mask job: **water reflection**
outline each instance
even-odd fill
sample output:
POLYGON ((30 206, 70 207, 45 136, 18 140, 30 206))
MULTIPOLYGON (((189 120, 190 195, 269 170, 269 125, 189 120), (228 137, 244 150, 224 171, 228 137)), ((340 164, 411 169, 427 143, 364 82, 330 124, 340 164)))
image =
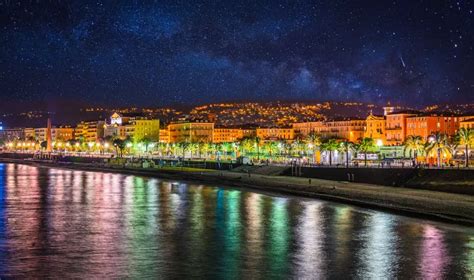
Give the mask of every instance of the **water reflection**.
POLYGON ((396 218, 387 214, 376 212, 367 219, 367 224, 366 231, 363 235, 365 243, 359 254, 361 260, 361 264, 359 272, 360 276, 366 279, 380 279, 385 278, 392 279, 396 278, 396 275, 398 263, 396 259, 398 254, 397 236, 393 234, 396 218), (390 251, 390 255, 386 253, 390 251))
POLYGON ((304 209, 302 214, 299 218, 298 227, 296 232, 298 243, 298 248, 296 252, 296 274, 297 278, 301 279, 316 278, 320 279, 324 278, 325 264, 327 260, 324 250, 324 222, 321 215, 321 209, 324 205, 311 202, 307 202, 303 204, 304 209))
POLYGON ((446 268, 450 260, 450 256, 448 256, 445 247, 443 233, 439 230, 433 226, 429 225, 424 225, 423 238, 420 258, 422 259, 419 268, 421 277, 424 279, 441 279, 445 278, 446 268))
POLYGON ((474 273, 474 233, 472 229, 414 219, 322 201, 272 196, 252 192, 116 174, 38 168, 24 165, 0 164, 0 276, 21 278, 34 275, 40 278, 63 276, 69 278, 129 277, 138 278, 239 278, 262 279, 268 278, 339 279, 351 276, 362 279, 410 278, 431 279, 456 278, 472 278, 474 273))

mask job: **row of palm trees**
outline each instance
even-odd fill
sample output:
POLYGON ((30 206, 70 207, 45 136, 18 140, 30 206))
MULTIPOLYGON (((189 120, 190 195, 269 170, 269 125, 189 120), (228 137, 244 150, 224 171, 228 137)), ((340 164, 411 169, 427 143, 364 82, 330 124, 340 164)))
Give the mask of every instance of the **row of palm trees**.
MULTIPOLYGON (((128 151, 132 154, 141 151, 147 153, 152 151, 164 156, 176 156, 200 158, 235 158, 239 156, 245 156, 259 160, 264 159, 281 160, 297 157, 305 157, 312 158, 314 163, 317 152, 327 152, 329 166, 333 164, 334 153, 337 151, 345 154, 345 164, 349 166, 349 154, 351 153, 356 156, 360 154, 364 154, 364 164, 367 165, 369 154, 376 151, 376 144, 373 138, 362 138, 355 142, 351 142, 347 140, 330 138, 322 139, 317 133, 311 133, 305 137, 299 137, 291 142, 283 140, 263 140, 258 137, 244 138, 237 142, 219 144, 203 142, 169 144, 163 143, 157 143, 146 137, 135 142, 132 138, 122 139, 113 136, 103 140, 104 143, 110 143, 110 149, 115 149, 117 156, 123 156, 124 151, 128 151)), ((474 143, 474 129, 461 128, 453 138, 439 133, 434 134, 425 141, 421 136, 408 136, 404 144, 404 155, 407 155, 416 162, 419 156, 426 156, 436 154, 437 166, 441 165, 445 154, 454 155, 458 147, 463 147, 465 151, 465 165, 469 167, 469 155, 470 149, 474 143)), ((80 140, 75 143, 69 143, 68 147, 75 147, 79 150, 84 149, 91 149, 85 142, 80 140)))
POLYGON ((349 165, 349 153, 351 152, 355 154, 364 153, 365 163, 367 166, 367 155, 375 150, 375 141, 371 138, 363 138, 355 143, 344 140, 332 138, 322 139, 315 133, 311 133, 306 138, 298 138, 294 141, 290 142, 283 140, 268 140, 264 141, 257 137, 244 138, 237 142, 216 144, 204 142, 186 143, 187 142, 173 144, 159 143, 154 148, 154 152, 164 156, 179 156, 185 158, 187 155, 193 158, 226 158, 235 158, 238 156, 244 156, 255 159, 258 161, 263 159, 282 160, 293 158, 300 158, 305 157, 312 158, 314 162, 317 152, 326 152, 329 158, 329 164, 333 165, 333 158, 336 151, 341 152, 346 154, 346 165, 349 165))
POLYGON ((404 155, 408 152, 410 157, 416 162, 419 155, 426 156, 436 152, 437 166, 441 166, 444 155, 454 155, 459 146, 464 146, 465 166, 469 168, 469 160, 470 148, 474 143, 474 130, 467 128, 461 128, 454 137, 448 137, 446 134, 436 133, 429 137, 426 142, 421 136, 408 136, 404 144, 404 155))

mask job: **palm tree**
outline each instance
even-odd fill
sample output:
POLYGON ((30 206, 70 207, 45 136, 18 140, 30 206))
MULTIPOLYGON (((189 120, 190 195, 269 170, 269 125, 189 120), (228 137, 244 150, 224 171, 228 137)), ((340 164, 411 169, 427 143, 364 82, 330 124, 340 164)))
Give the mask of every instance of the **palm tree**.
POLYGON ((364 154, 364 165, 367 166, 367 156, 368 152, 375 148, 375 142, 373 138, 365 137, 361 139, 359 145, 360 143, 360 149, 364 154))
POLYGON ((209 158, 209 154, 211 150, 211 148, 212 148, 210 143, 206 142, 204 142, 203 144, 202 142, 201 148, 202 146, 201 150, 202 148, 202 154, 203 152, 205 156, 204 156, 206 159, 209 158))
POLYGON ((115 147, 117 156, 122 157, 123 155, 123 150, 124 150, 126 146, 126 142, 123 140, 119 138, 117 138, 113 140, 113 146, 115 147), (120 150, 120 155, 119 153, 120 150))
POLYGON ((40 147, 43 149, 46 149, 47 147, 47 141, 43 141, 40 143, 40 147))
POLYGON ((184 160, 185 158, 185 154, 187 149, 190 148, 190 143, 184 142, 182 142, 178 144, 182 151, 182 156, 184 160))
POLYGON ((465 168, 469 167, 469 158, 470 146, 473 145, 474 141, 474 130, 469 128, 462 128, 460 129, 459 129, 456 135, 456 142, 460 145, 464 145, 465 147, 465 168))
POLYGON ((352 149, 353 145, 353 143, 347 140, 345 140, 341 142, 340 145, 341 150, 345 153, 346 164, 346 168, 350 167, 349 166, 349 150, 352 149))
POLYGON ((257 159, 259 162, 260 158, 260 145, 261 141, 260 137, 256 136, 254 140, 255 142, 257 153, 257 159))
POLYGON ((202 155, 205 143, 203 140, 201 140, 196 143, 197 147, 198 154, 198 158, 202 159, 202 155))
POLYGON ((274 141, 269 141, 265 146, 266 151, 267 151, 270 158, 272 158, 278 153, 279 149, 279 143, 278 143, 274 141))
POLYGON ((241 153, 241 154, 245 154, 247 157, 249 153, 250 153, 254 146, 254 145, 253 141, 249 138, 243 138, 240 143, 241 153))
POLYGON ((408 136, 404 143, 404 149, 403 154, 405 155, 408 150, 410 154, 410 158, 411 158, 416 162, 417 157, 418 153, 422 153, 424 149, 424 145, 423 140, 421 136, 417 136, 412 135, 408 136))
POLYGON ((310 133, 309 134, 306 139, 306 141, 308 144, 308 145, 312 152, 313 162, 315 161, 316 152, 317 146, 318 148, 321 144, 321 139, 314 131, 310 133))
POLYGON ((448 153, 450 152, 447 143, 447 136, 438 132, 437 133, 429 137, 429 140, 427 144, 426 149, 427 154, 434 150, 436 151, 437 155, 437 166, 440 167, 441 165, 442 153, 448 153))
POLYGON ((306 151, 306 148, 304 144, 300 139, 296 139, 292 144, 292 150, 294 154, 298 157, 304 152, 306 151))
POLYGON ((335 139, 329 138, 331 139, 327 139, 321 143, 320 148, 321 146, 321 150, 330 152, 329 153, 329 164, 331 167, 332 163, 332 157, 333 151, 335 151, 338 149, 339 145, 335 139))
POLYGON ((145 153, 148 153, 148 148, 152 142, 152 138, 151 140, 150 138, 146 136, 141 139, 141 143, 144 145, 145 149, 145 153))

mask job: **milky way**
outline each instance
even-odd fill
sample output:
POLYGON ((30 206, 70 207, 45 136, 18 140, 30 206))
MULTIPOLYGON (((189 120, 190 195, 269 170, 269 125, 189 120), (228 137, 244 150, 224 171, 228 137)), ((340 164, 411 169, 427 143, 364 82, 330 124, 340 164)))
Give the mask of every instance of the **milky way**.
POLYGON ((93 1, 0 1, 0 95, 3 100, 10 101, 34 102, 52 98, 75 99, 87 102, 123 105, 151 105, 192 104, 227 101, 253 100, 364 101, 380 103, 392 102, 415 106, 443 102, 474 102, 473 2, 464 1, 257 1, 160 1, 144 4, 140 1, 93 1))

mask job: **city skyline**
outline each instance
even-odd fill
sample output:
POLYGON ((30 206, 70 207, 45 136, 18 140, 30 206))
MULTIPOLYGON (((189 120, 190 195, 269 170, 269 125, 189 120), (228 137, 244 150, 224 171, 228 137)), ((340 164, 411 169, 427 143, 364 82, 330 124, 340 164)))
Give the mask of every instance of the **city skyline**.
POLYGON ((341 1, 332 1, 327 3, 255 1, 235 3, 219 3, 193 2, 177 4, 172 1, 163 1, 146 4, 109 5, 101 2, 78 1, 74 3, 55 1, 43 3, 6 1, 1 3, 0 24, 1 59, 0 80, 2 103, 10 105, 44 103, 49 104, 72 99, 77 103, 148 106, 195 105, 213 102, 288 100, 315 101, 358 101, 382 104, 390 101, 404 105, 422 106, 435 103, 470 103, 473 99, 473 36, 469 29, 472 24, 472 3, 459 1, 425 2, 392 1, 389 5, 379 2, 352 3, 341 1))
POLYGON ((474 279, 474 4, 474 0, 463 1, 395 0, 386 1, 310 0, 250 0, 230 1, 190 0, 117 1, 91 0, 0 0, 0 278, 83 279, 400 279, 474 279))

